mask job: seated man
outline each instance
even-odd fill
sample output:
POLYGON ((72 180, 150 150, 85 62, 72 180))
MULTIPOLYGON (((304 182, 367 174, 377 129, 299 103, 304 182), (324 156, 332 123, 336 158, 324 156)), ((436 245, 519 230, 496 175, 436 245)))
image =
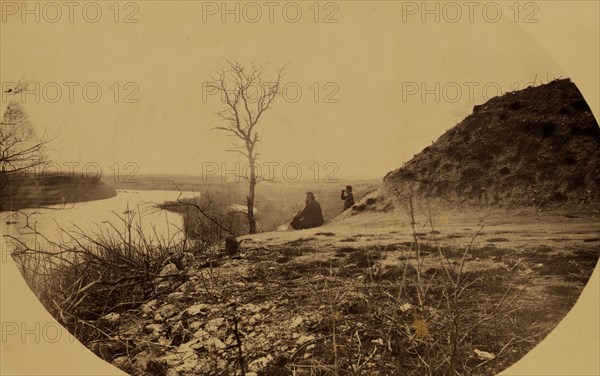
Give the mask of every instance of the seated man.
POLYGON ((292 221, 289 225, 294 229, 306 229, 316 227, 323 225, 324 221, 320 204, 316 201, 313 192, 306 192, 306 196, 305 201, 306 205, 303 210, 298 213, 294 216, 292 221))

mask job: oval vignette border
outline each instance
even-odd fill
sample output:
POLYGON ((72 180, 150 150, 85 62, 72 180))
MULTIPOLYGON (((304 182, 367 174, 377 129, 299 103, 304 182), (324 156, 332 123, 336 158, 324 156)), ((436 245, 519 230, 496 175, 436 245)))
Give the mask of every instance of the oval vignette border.
MULTIPOLYGON (((576 304, 553 331, 529 353, 500 375, 567 375, 600 374, 600 267, 597 263, 593 273, 576 304)), ((61 335, 55 343, 30 341, 24 343, 2 342, 0 352, 0 375, 124 375, 121 371, 102 360, 69 335, 61 335)), ((600 55, 593 56, 597 46, 584 51, 588 54, 583 57, 577 47, 567 43, 556 44, 553 33, 535 35, 526 30, 563 68, 582 93, 593 111, 596 121, 600 122, 599 82, 598 77, 600 55), (580 60, 597 63, 589 65, 579 64, 580 60)), ((33 328, 36 322, 51 325, 59 325, 42 306, 22 278, 13 263, 2 263, 0 279, 0 316, 3 321, 25 323, 28 328, 33 328)), ((579 40, 579 32, 590 26, 579 24, 573 27, 577 20, 569 20, 555 26, 554 33, 568 34, 561 40, 579 40)), ((587 11, 581 4, 587 3, 597 14, 600 7, 597 1, 580 1, 581 14, 587 11)), ((561 20, 560 8, 556 5, 549 19, 561 20)), ((590 44, 597 42, 600 34, 600 24, 596 23, 597 32, 590 44)))

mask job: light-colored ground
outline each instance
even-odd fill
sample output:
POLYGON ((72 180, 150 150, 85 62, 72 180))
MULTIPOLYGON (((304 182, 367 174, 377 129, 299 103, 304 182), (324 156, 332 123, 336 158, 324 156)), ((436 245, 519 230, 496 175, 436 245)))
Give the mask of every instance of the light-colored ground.
MULTIPOLYGON (((532 210, 499 210, 493 211, 484 210, 480 211, 460 212, 448 211, 433 215, 433 229, 426 214, 416 215, 415 229, 421 241, 430 242, 437 241, 447 246, 466 247, 470 242, 475 247, 494 244, 498 247, 520 250, 541 246, 569 250, 578 249, 594 251, 600 249, 600 217, 587 214, 562 212, 536 212, 532 210)), ((323 249, 330 249, 346 246, 359 247, 382 246, 413 241, 413 232, 406 214, 399 211, 387 213, 368 212, 351 215, 344 213, 333 221, 317 228, 302 230, 289 230, 248 235, 239 238, 249 240, 256 245, 260 244, 279 245, 301 240, 305 245, 323 249)))
POLYGON ((253 374, 274 375, 352 374, 361 376, 406 374, 423 375, 430 366, 447 371, 451 330, 455 317, 461 337, 456 357, 461 374, 480 375, 494 374, 519 360, 540 342, 567 314, 579 296, 597 260, 600 249, 600 230, 597 217, 579 213, 519 211, 438 212, 433 218, 433 229, 427 215, 418 213, 414 230, 403 212, 376 213, 367 211, 359 214, 344 213, 330 223, 316 229, 280 231, 243 236, 240 252, 232 255, 223 254, 220 248, 213 254, 197 254, 183 272, 186 278, 176 278, 159 283, 157 297, 135 309, 120 313, 118 332, 112 339, 98 342, 93 349, 108 361, 134 375, 146 375, 154 368, 180 376, 204 374, 235 375, 242 361, 253 374), (470 243, 463 272, 457 273, 464 251, 470 243), (461 274, 466 284, 454 288, 457 274, 461 274), (493 361, 476 355, 475 350, 495 356, 493 361), (415 249, 417 242, 421 252, 418 266, 415 249), (446 278, 445 264, 453 276, 446 278), (423 281, 417 282, 417 270, 423 281))

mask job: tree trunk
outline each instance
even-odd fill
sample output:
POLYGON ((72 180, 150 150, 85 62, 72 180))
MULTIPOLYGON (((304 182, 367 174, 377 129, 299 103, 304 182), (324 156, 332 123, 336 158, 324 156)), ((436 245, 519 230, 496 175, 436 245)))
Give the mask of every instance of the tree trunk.
POLYGON ((256 179, 254 161, 250 159, 250 176, 249 189, 249 193, 247 197, 247 207, 248 229, 250 234, 256 233, 256 221, 254 215, 254 201, 255 193, 256 179))

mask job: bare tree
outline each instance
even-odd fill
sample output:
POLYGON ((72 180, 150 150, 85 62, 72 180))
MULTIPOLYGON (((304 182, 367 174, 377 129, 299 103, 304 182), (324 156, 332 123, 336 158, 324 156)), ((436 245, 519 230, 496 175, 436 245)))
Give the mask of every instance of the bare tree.
POLYGON ((247 197, 247 216, 249 233, 256 233, 256 220, 254 216, 254 210, 255 188, 257 183, 265 179, 257 174, 256 163, 260 153, 257 152, 257 147, 260 140, 256 127, 265 111, 270 108, 280 89, 280 83, 283 76, 284 68, 278 69, 275 79, 267 81, 264 77, 265 65, 259 65, 251 64, 248 68, 236 61, 228 60, 223 64, 218 66, 213 75, 212 82, 209 87, 221 93, 225 108, 216 114, 225 122, 226 126, 219 126, 214 128, 228 133, 232 136, 237 138, 239 144, 228 151, 247 157, 249 173, 242 176, 249 182, 249 189, 247 197))
MULTIPOLYGON (((0 209, 4 206, 5 200, 5 193, 10 189, 14 189, 18 186, 20 181, 26 177, 26 174, 31 172, 36 168, 46 163, 44 152, 50 140, 46 139, 45 137, 37 138, 33 129, 29 123, 26 115, 18 102, 11 101, 8 105, 6 110, 0 122, 0 188, 2 192, 0 195, 0 209)), ((20 89, 11 89, 10 94, 18 94, 20 89)))

